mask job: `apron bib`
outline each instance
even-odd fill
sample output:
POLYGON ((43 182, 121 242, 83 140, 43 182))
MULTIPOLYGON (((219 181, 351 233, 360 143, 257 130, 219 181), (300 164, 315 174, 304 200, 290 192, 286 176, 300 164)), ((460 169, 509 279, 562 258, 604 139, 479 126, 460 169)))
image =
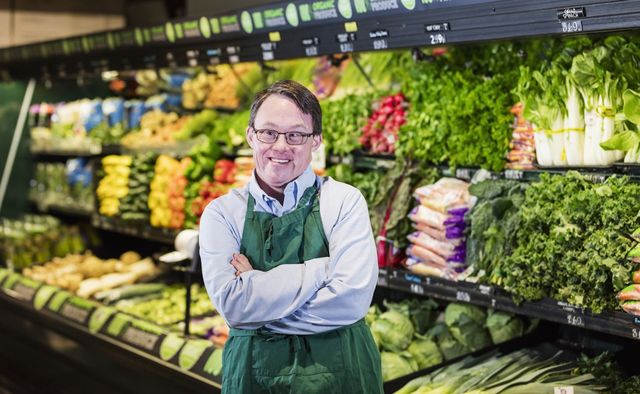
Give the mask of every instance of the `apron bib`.
MULTIPOLYGON (((380 356, 368 327, 361 319, 354 324, 324 333, 309 335, 288 335, 274 333, 264 329, 252 330, 231 329, 223 354, 223 379, 222 392, 230 394, 279 393, 382 393, 382 385, 380 356)), ((249 193, 240 251, 250 260, 254 269, 267 271, 282 264, 296 264, 316 258, 329 256, 328 244, 322 225, 319 208, 319 193, 317 187, 309 187, 304 193, 297 207, 290 213, 277 217, 267 213, 254 211, 255 201, 249 193)))

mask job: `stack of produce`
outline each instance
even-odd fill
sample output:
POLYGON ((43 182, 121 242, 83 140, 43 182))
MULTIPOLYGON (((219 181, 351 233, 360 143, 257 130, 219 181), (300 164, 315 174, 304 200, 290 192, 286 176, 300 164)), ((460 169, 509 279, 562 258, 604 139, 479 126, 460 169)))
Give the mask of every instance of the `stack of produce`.
POLYGON ((520 103, 512 107, 511 111, 515 116, 512 137, 510 144, 510 151, 508 154, 508 162, 505 167, 512 169, 525 170, 534 168, 534 163, 536 158, 535 151, 535 143, 533 129, 531 123, 526 120, 523 116, 524 106, 520 103))
POLYGON ((102 158, 102 171, 104 175, 100 181, 96 191, 99 201, 99 214, 106 216, 116 216, 120 211, 120 199, 126 196, 129 192, 129 179, 131 171, 132 160, 131 156, 121 155, 110 155, 102 158))
POLYGON ((323 115, 323 141, 326 148, 327 152, 338 156, 342 156, 350 154, 361 147, 358 135, 361 135, 361 125, 365 123, 369 115, 372 98, 372 95, 368 94, 357 95, 351 94, 339 99, 324 100, 321 104, 323 115))
POLYGON ((199 220, 207 205, 212 201, 228 192, 233 186, 232 184, 214 181, 210 181, 208 177, 207 177, 198 184, 195 185, 198 186, 197 192, 197 196, 191 200, 190 206, 185 207, 189 209, 187 216, 196 220, 196 224, 199 224, 199 220))
POLYGON ((234 160, 235 169, 234 180, 234 187, 242 187, 247 184, 248 184, 252 176, 255 165, 252 157, 236 157, 234 160))
POLYGON ((141 259, 136 252, 127 252, 122 255, 119 260, 115 259, 102 260, 88 252, 82 255, 78 254, 70 254, 64 257, 57 257, 47 264, 23 269, 23 275, 76 293, 82 297, 89 297, 98 292, 134 283, 139 280, 156 274, 157 270, 151 259, 141 259))
POLYGON ((188 184, 188 179, 184 176, 187 167, 191 164, 191 159, 188 157, 181 159, 179 164, 175 169, 171 177, 167 190, 169 204, 170 216, 169 228, 180 229, 183 227, 185 220, 185 203, 186 201, 184 196, 185 190, 188 184))
POLYGON ((185 122, 181 130, 177 133, 174 136, 176 140, 188 140, 201 135, 210 135, 215 128, 218 120, 218 114, 216 111, 209 109, 205 109, 192 117, 185 122))
POLYGON ((183 174, 190 159, 177 160, 167 155, 160 155, 156 160, 154 176, 150 186, 150 191, 148 201, 148 205, 151 212, 150 219, 150 224, 155 227, 181 228, 184 221, 184 198, 183 194, 187 181, 183 174))
POLYGON ((121 199, 119 207, 120 217, 125 220, 148 220, 149 216, 149 211, 148 200, 150 188, 150 184, 154 174, 155 155, 151 153, 135 155, 132 161, 130 174, 128 180, 128 193, 121 199))
POLYGON ((411 299, 399 303, 383 302, 386 309, 382 314, 377 305, 371 307, 365 319, 370 328, 373 338, 381 351, 383 379, 387 381, 421 370, 484 348, 516 338, 535 328, 537 322, 530 323, 514 315, 484 309, 473 305, 453 303, 449 304, 441 315, 436 301, 411 299))
POLYGON ((396 94, 385 97, 381 99, 374 104, 373 112, 362 129, 362 135, 360 138, 360 143, 366 151, 376 154, 393 154, 395 150, 395 145, 398 139, 398 132, 401 126, 406 123, 406 111, 408 105, 404 96, 401 92, 396 94))
MULTIPOLYGON (((172 325, 184 319, 185 309, 185 301, 186 291, 183 285, 172 285, 162 290, 156 298, 141 297, 122 300, 116 303, 115 307, 120 310, 145 319, 151 322, 161 325, 172 325)), ((190 310, 191 316, 196 317, 214 313, 215 310, 204 287, 194 283, 191 290, 191 294, 192 298, 190 310)))
POLYGON ((472 358, 468 358, 412 380, 399 390, 395 394, 461 393, 494 393, 499 394, 536 393, 545 393, 560 392, 558 388, 570 387, 572 392, 599 394, 605 387, 599 385, 598 379, 591 372, 572 368, 578 365, 574 362, 565 361, 569 356, 565 356, 562 351, 551 353, 526 349, 507 354, 491 354, 472 358))
POLYGON ((559 55, 549 68, 539 71, 533 71, 528 68, 522 68, 520 82, 516 90, 525 104, 526 117, 534 123, 536 148, 539 164, 557 166, 608 165, 625 157, 625 162, 636 162, 639 142, 637 123, 637 98, 637 93, 626 87, 636 87, 640 82, 640 71, 632 65, 640 62, 639 48, 636 39, 611 35, 594 46, 588 39, 578 40, 578 45, 570 46, 559 55))
MULTIPOLYGON (((640 268, 638 268, 640 263, 640 245, 636 244, 627 254, 627 258, 634 264, 634 271, 632 275, 632 283, 619 292, 617 297, 623 310, 630 314, 640 317, 640 268)), ((636 229, 631 236, 640 243, 640 229, 636 229)))
POLYGON ((31 182, 29 191, 30 199, 43 209, 51 205, 71 205, 89 210, 93 209, 94 202, 92 182, 92 176, 91 163, 86 159, 71 159, 67 161, 66 165, 62 163, 36 163, 35 175, 31 182))
POLYGON ((433 184, 421 187, 416 190, 414 195, 421 204, 412 210, 409 216, 417 231, 407 236, 411 244, 407 250, 408 257, 406 264, 410 270, 421 274, 454 278, 466 268, 465 215, 473 205, 475 200, 469 193, 469 183, 453 178, 443 178, 433 184))
POLYGON ((9 219, 3 218, 0 222, 0 259, 9 267, 22 268, 48 261, 55 256, 63 256, 69 253, 82 253, 85 248, 85 242, 81 236, 77 227, 63 226, 57 218, 44 215, 26 215, 19 219, 9 219))
POLYGON ((181 131, 190 120, 191 116, 185 116, 179 117, 176 113, 172 112, 166 113, 158 109, 155 109, 144 114, 140 120, 140 131, 131 132, 122 138, 121 142, 123 146, 133 149, 164 146, 175 144, 176 136, 180 135, 181 131))
POLYGON ((565 176, 542 174, 539 181, 530 183, 522 195, 520 187, 494 187, 495 181, 487 181, 482 193, 490 205, 480 204, 472 211, 469 262, 475 266, 480 281, 502 287, 511 292, 516 301, 541 299, 546 297, 566 302, 598 313, 604 310, 614 310, 620 307, 615 295, 623 289, 634 271, 634 264, 627 259, 627 253, 636 244, 626 235, 640 227, 640 199, 640 185, 630 182, 628 178, 612 176, 600 183, 595 183, 579 173, 570 171, 565 176))
POLYGON ((216 66, 214 72, 210 74, 202 72, 192 79, 184 82, 182 86, 182 102, 184 107, 188 109, 195 109, 203 107, 208 108, 215 108, 236 109, 240 103, 239 99, 236 94, 240 80, 243 76, 258 66, 251 64, 240 64, 232 66, 224 65, 216 66))

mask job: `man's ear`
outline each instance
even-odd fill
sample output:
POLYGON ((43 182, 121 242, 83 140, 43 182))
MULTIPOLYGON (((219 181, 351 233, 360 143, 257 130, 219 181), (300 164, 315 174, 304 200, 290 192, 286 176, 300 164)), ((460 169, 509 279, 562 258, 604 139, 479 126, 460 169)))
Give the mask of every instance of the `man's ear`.
POLYGON ((317 151, 322 143, 322 135, 313 135, 312 138, 312 147, 313 151, 317 151))
POLYGON ((246 139, 249 145, 253 150, 254 147, 254 141, 255 133, 252 133, 251 131, 251 127, 247 127, 246 132, 246 139))

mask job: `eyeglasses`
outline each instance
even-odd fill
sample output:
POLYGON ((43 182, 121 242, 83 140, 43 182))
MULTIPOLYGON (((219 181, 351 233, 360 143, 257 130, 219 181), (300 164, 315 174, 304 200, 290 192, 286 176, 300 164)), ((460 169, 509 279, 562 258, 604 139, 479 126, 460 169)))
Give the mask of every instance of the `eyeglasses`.
POLYGON ((259 141, 267 144, 271 144, 275 143, 280 135, 284 135, 286 140, 287 144, 292 145, 301 145, 305 143, 310 136, 312 136, 312 133, 305 133, 293 131, 291 132, 279 132, 275 130, 267 129, 253 129, 259 141))

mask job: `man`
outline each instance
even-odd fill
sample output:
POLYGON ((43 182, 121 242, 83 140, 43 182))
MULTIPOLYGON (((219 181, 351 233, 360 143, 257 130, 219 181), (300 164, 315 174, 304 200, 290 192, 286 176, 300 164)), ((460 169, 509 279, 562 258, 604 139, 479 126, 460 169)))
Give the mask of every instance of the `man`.
POLYGON ((352 186, 316 176, 310 166, 312 152, 320 147, 322 120, 318 99, 307 89, 294 81, 281 81, 259 93, 252 104, 247 139, 252 149, 256 167, 251 181, 246 187, 234 190, 209 204, 200 221, 200 246, 204 282, 214 305, 232 328, 223 354, 223 393, 382 393, 380 356, 370 332, 363 319, 370 305, 377 278, 376 252, 366 203, 361 193, 352 186))

